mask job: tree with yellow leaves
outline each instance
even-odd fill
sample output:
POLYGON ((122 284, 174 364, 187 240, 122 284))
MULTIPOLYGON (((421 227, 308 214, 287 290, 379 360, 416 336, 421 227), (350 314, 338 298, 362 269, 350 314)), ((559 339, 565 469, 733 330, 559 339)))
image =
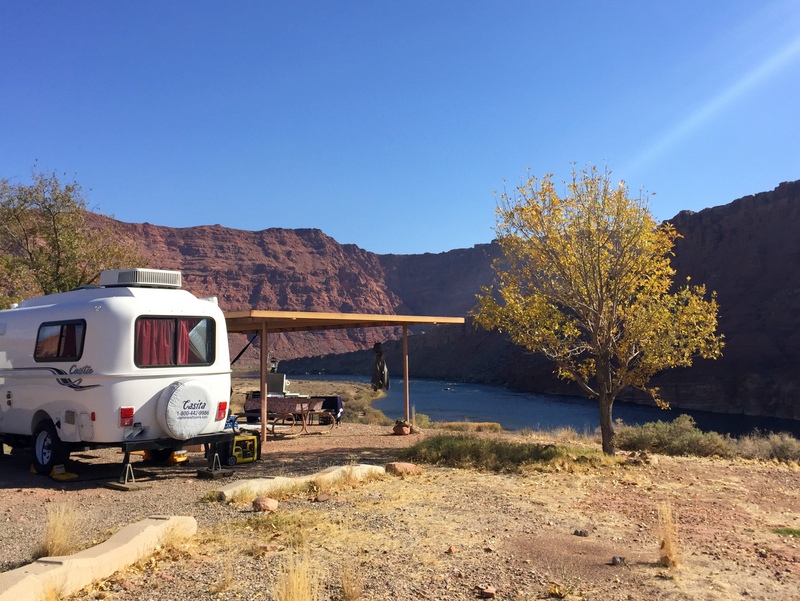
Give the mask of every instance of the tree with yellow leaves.
POLYGON ((495 232, 503 255, 495 260, 496 286, 484 288, 473 314, 478 325, 507 332, 514 343, 554 360, 559 377, 574 381, 599 404, 603 452, 615 454, 615 435, 611 409, 618 394, 629 385, 648 392, 659 406, 666 407, 656 388, 647 387, 654 374, 673 367, 690 366, 695 357, 718 358, 723 345, 722 336, 716 333, 718 306, 713 292, 707 300, 705 287, 689 283, 673 291, 672 247, 678 234, 670 223, 656 224, 644 198, 631 198, 624 182, 613 186, 609 172, 601 173, 594 167, 573 171, 564 196, 557 192, 550 174, 541 179, 532 176, 512 193, 503 192, 498 202, 495 232))

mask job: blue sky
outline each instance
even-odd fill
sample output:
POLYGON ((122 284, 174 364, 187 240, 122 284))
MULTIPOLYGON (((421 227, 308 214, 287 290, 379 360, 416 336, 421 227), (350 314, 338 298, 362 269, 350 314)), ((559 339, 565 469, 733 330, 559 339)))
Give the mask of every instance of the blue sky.
POLYGON ((0 177, 28 183, 32 168, 66 174, 83 185, 90 205, 123 221, 181 227, 214 224, 240 229, 317 227, 337 240, 379 253, 443 252, 492 240, 496 191, 519 182, 528 173, 566 178, 573 164, 607 167, 632 190, 655 193, 650 205, 658 219, 669 219, 682 209, 699 210, 776 187, 780 182, 800 179, 800 1, 541 1, 224 1, 116 2, 2 0, 0 4, 0 177))

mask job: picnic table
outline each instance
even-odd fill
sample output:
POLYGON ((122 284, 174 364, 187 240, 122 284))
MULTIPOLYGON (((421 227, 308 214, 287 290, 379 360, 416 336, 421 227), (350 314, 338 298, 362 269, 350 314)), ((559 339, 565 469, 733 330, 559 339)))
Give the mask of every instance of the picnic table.
MULTIPOLYGON (((339 423, 342 411, 342 404, 339 396, 330 396, 324 397, 300 395, 273 395, 267 394, 267 418, 271 423, 272 432, 280 431, 285 434, 311 434, 309 427, 313 425, 314 416, 317 416, 317 425, 321 427, 323 433, 331 430, 339 423), (299 424, 299 431, 295 431, 299 424)), ((246 394, 245 411, 248 421, 260 421, 261 410, 260 391, 253 391, 246 394)))

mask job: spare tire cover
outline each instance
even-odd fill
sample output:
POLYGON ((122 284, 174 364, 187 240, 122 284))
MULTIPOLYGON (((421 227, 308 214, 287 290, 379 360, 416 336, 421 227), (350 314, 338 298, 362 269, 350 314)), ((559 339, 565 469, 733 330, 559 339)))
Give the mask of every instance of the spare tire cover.
POLYGON ((179 440, 185 440, 200 434, 215 417, 215 409, 212 405, 210 392, 200 381, 194 380, 176 381, 163 390, 159 398, 157 406, 157 417, 159 424, 168 435, 179 440))

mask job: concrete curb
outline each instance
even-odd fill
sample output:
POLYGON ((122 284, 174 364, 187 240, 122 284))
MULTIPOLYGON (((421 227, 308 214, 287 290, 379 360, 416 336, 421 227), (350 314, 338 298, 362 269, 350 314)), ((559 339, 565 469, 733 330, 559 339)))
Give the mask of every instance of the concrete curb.
MULTIPOLYGON (((148 555, 160 544, 165 534, 174 528, 187 537, 193 536, 197 530, 196 518, 186 516, 153 516, 123 528, 103 543, 69 556, 42 558, 18 569, 0 573, 0 601, 40 601, 48 592, 54 592, 63 597, 74 593, 91 583, 109 577, 114 573, 148 555)), ((361 464, 349 466, 331 467, 312 475, 292 478, 280 477, 236 481, 216 491, 218 500, 229 501, 241 490, 252 490, 258 495, 265 495, 280 488, 309 481, 334 482, 345 475, 360 481, 372 475, 386 474, 385 467, 361 464)))
POLYGON ((123 528, 103 543, 69 556, 42 558, 33 563, 11 571, 0 573, 0 601, 39 601, 47 592, 55 592, 61 597, 74 593, 96 580, 102 579, 150 554, 161 542, 165 534, 174 528, 187 537, 193 536, 197 530, 196 519, 186 516, 153 516, 123 528))
POLYGON ((348 466, 334 466, 311 475, 291 478, 278 476, 269 478, 254 479, 234 482, 221 488, 217 492, 217 500, 222 501, 229 501, 234 498, 239 491, 251 491, 258 495, 268 495, 273 491, 300 483, 311 481, 334 482, 340 478, 346 476, 361 480, 373 475, 382 475, 386 473, 384 467, 372 465, 361 464, 348 466))

